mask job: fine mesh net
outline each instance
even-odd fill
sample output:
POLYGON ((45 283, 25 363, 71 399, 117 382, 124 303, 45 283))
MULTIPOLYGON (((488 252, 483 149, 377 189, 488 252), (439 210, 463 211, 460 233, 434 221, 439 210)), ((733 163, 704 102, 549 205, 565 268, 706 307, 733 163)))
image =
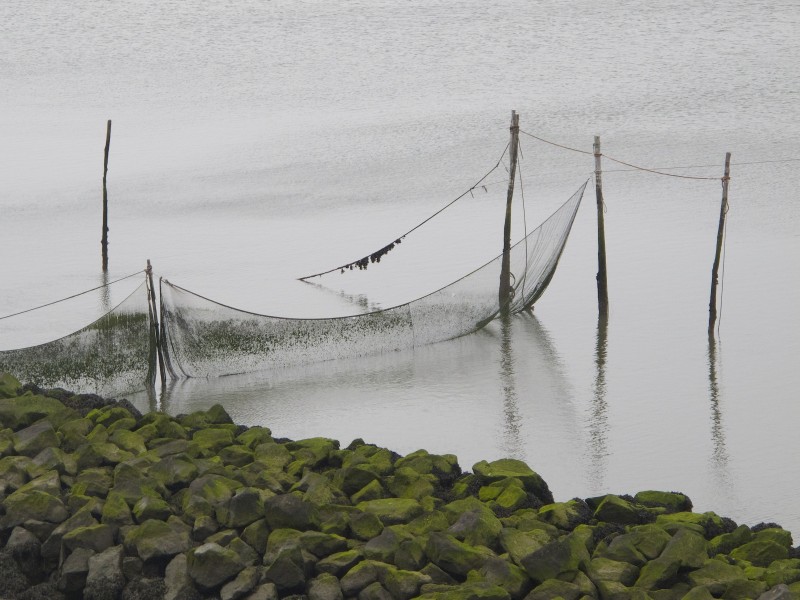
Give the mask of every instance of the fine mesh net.
POLYGON ((11 372, 18 380, 47 388, 59 387, 78 393, 93 393, 109 396, 140 391, 152 386, 154 381, 156 344, 154 339, 147 285, 144 281, 120 304, 91 324, 59 339, 38 345, 19 349, 0 351, 0 371, 11 372))
MULTIPOLYGON (((502 255, 446 287, 411 302, 384 310, 345 317, 314 319, 291 319, 250 313, 220 304, 164 280, 161 289, 161 321, 166 367, 172 377, 203 377, 229 375, 399 350, 455 338, 476 331, 500 313, 498 292, 502 255)), ((513 314, 531 306, 541 295, 551 280, 566 242, 586 185, 586 183, 541 225, 512 247, 510 257, 513 294, 509 309, 513 314)))

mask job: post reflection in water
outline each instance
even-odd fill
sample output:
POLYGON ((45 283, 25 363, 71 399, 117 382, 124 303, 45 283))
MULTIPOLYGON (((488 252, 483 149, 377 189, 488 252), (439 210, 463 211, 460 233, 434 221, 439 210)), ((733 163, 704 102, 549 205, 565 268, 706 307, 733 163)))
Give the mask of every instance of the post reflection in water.
POLYGON ((606 382, 608 316, 601 314, 598 318, 595 353, 595 375, 589 425, 589 478, 590 484, 595 492, 601 492, 603 489, 609 451, 607 446, 608 422, 606 395, 607 391, 606 382))
POLYGON ((725 434, 720 406, 721 397, 717 373, 717 343, 713 336, 709 336, 708 355, 709 381, 709 395, 711 411, 711 430, 712 452, 710 460, 711 467, 717 488, 724 489, 730 492, 731 485, 728 468, 729 459, 726 446, 725 434))
POLYGON ((506 456, 522 460, 526 460, 521 437, 521 417, 519 411, 515 377, 515 361, 512 349, 512 317, 507 315, 501 317, 500 368, 499 374, 502 387, 503 411, 504 415, 503 426, 503 451, 506 456))
POLYGON ((100 300, 102 309, 104 314, 109 312, 112 309, 110 296, 110 289, 108 285, 109 281, 109 276, 108 271, 102 271, 100 281, 101 288, 100 289, 100 300))

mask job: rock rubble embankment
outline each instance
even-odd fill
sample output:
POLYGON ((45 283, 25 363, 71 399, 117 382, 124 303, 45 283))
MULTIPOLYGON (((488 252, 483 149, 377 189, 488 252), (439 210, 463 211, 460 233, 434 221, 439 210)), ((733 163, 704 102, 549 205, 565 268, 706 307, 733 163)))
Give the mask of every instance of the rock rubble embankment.
POLYGON ((789 532, 774 524, 740 525, 711 512, 694 513, 690 499, 681 493, 652 491, 555 502, 546 482, 523 462, 509 459, 474 464, 471 472, 462 472, 454 455, 435 455, 423 450, 404 456, 357 439, 345 449, 335 440, 320 438, 293 441, 273 437, 269 428, 237 426, 221 406, 176 417, 156 412, 142 415, 130 403, 20 385, 12 376, 0 373, 0 598, 37 599, 190 599, 427 600, 564 600, 800 599, 800 554, 789 532))

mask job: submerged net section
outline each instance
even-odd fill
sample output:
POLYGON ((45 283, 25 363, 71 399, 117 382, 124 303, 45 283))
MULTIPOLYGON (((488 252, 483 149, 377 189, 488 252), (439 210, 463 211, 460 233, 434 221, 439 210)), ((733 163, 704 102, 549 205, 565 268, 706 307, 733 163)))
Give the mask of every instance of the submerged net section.
MULTIPOLYGON (((161 324, 166 367, 172 377, 203 377, 229 375, 400 350, 451 339, 476 331, 500 313, 498 291, 502 259, 501 255, 446 287, 414 301, 384 310, 345 317, 314 319, 291 319, 245 312, 216 302, 163 280, 161 288, 161 324)), ((510 258, 514 280, 510 312, 518 312, 532 305, 541 295, 551 280, 567 239, 585 188, 585 184, 538 228, 512 247, 510 258)))
POLYGON ((59 339, 38 345, 19 349, 0 351, 0 371, 10 372, 21 381, 47 388, 57 387, 78 393, 93 393, 109 396, 140 391, 154 385, 156 346, 147 285, 144 281, 120 304, 91 324, 59 339))

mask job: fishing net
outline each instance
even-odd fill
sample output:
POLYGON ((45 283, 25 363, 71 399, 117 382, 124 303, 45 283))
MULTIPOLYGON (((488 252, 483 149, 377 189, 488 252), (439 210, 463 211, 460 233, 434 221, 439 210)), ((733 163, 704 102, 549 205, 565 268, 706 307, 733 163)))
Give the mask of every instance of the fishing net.
MULTIPOLYGON (((502 259, 501 255, 444 288, 416 300, 388 309, 345 317, 313 319, 291 319, 245 312, 216 302, 164 280, 161 287, 161 331, 167 370, 173 378, 221 376, 394 351, 451 339, 476 331, 498 315, 501 309, 498 293, 502 259)), ((515 313, 530 307, 541 295, 551 281, 570 231, 585 188, 585 182, 576 193, 537 228, 511 248, 512 296, 508 311, 515 313)))
POLYGON ((95 393, 106 397, 144 390, 154 385, 156 346, 147 284, 143 282, 121 303, 91 324, 59 339, 38 345, 19 349, 0 351, 0 371, 11 372, 18 380, 47 388, 57 387, 78 393, 95 393))

